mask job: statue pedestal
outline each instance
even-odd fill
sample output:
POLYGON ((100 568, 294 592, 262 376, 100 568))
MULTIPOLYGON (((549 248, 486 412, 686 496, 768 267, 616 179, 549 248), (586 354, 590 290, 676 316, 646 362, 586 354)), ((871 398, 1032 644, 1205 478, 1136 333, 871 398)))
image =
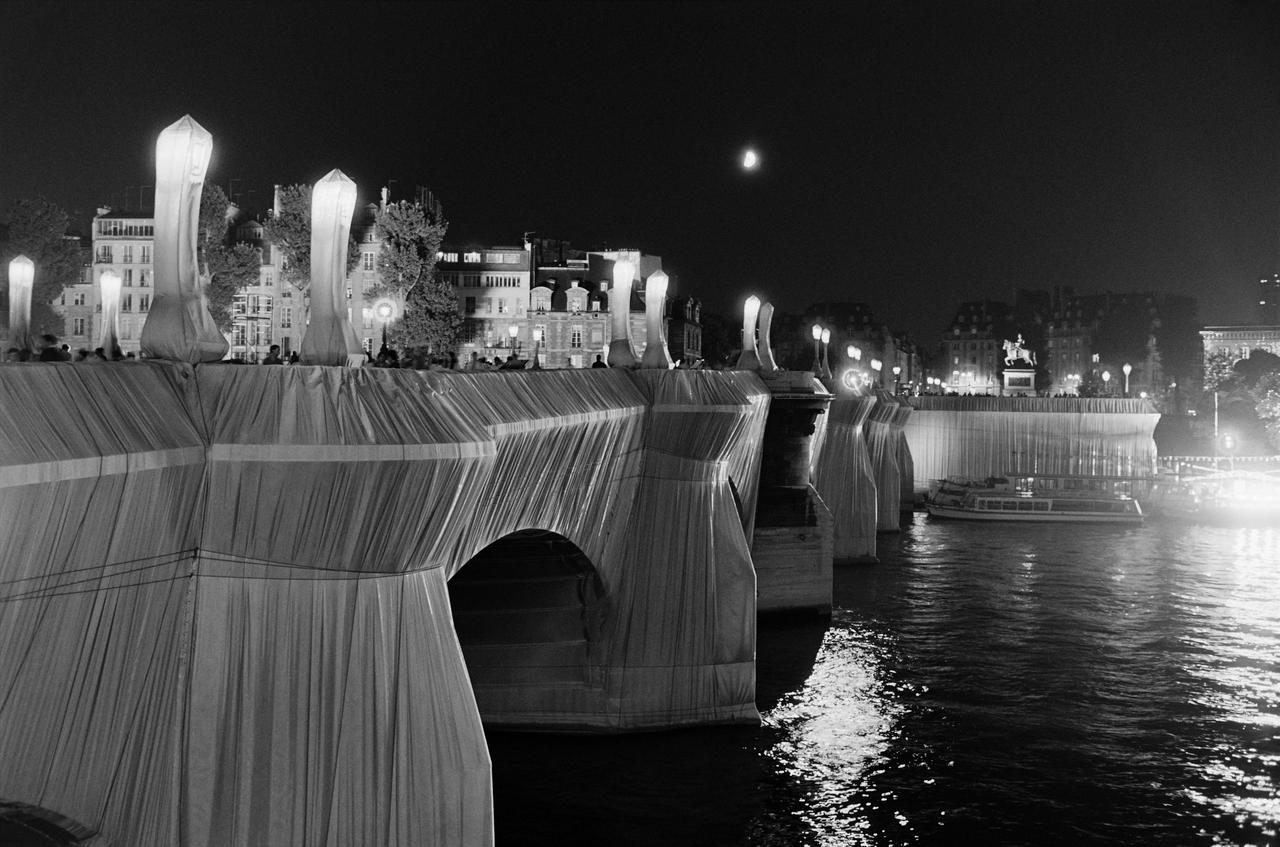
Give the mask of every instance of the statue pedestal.
POLYGON ((1003 381, 1002 396, 1036 396, 1035 370, 1028 368, 1006 368, 1003 372, 1003 381))

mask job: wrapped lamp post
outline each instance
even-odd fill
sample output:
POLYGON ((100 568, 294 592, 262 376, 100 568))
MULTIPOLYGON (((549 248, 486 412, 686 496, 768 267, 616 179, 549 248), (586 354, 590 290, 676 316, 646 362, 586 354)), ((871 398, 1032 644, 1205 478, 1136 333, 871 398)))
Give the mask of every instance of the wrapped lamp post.
POLYGON ((311 320, 301 343, 300 358, 303 364, 360 367, 365 361, 361 345, 348 319, 344 296, 347 249, 351 223, 356 201, 356 184, 339 170, 335 169, 315 184, 312 192, 311 231, 311 320))
POLYGON ((820 346, 823 332, 822 327, 818 324, 814 324, 811 328, 811 333, 814 344, 814 362, 811 369, 815 375, 820 377, 822 368, 820 353, 820 346))
POLYGON ((737 364, 737 369, 746 370, 759 370, 761 366, 761 361, 758 355, 757 346, 756 328, 761 304, 759 298, 753 295, 746 299, 743 312, 742 343, 742 351, 737 364))
POLYGON ((201 195, 213 145, 211 134, 188 115, 162 131, 157 141, 154 231, 154 273, 155 295, 140 337, 143 356, 198 363, 222 360, 230 347, 209 312, 206 292, 198 271, 198 226, 201 195))
POLYGON ((671 369, 672 360, 669 354, 664 324, 666 295, 669 283, 668 275, 658 269, 647 278, 645 290, 646 320, 646 346, 639 366, 646 369, 671 369))
POLYGON ((607 361, 610 367, 635 367, 637 361, 630 339, 630 305, 632 282, 635 270, 631 262, 619 261, 614 264, 614 287, 609 300, 611 316, 611 338, 607 361))
POLYGON ((12 259, 9 265, 9 275, 10 347, 29 354, 33 351, 30 311, 34 274, 34 262, 23 254, 12 259))
POLYGON ((829 348, 831 333, 830 328, 823 328, 821 337, 823 353, 822 364, 822 370, 821 377, 830 379, 832 375, 829 364, 829 348))
POLYGON ((121 290, 121 278, 119 273, 111 269, 103 270, 99 277, 100 297, 102 313, 102 323, 99 346, 108 358, 114 360, 122 357, 119 342, 119 317, 121 290))
POLYGON ((778 367, 771 348, 771 325, 775 307, 770 303, 766 303, 761 306, 758 324, 759 328, 757 343, 758 343, 758 354, 762 371, 769 373, 777 371, 778 367))

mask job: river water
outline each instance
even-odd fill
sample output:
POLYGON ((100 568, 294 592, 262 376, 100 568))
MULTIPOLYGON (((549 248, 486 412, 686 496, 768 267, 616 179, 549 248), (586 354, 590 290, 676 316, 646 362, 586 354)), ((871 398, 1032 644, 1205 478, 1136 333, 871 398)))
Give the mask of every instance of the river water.
POLYGON ((901 534, 880 536, 880 565, 836 566, 834 615, 828 620, 764 620, 758 635, 760 725, 603 737, 491 734, 498 845, 895 845, 936 844, 1275 845, 1280 837, 1280 529, 1226 529, 1154 522, 1135 528, 1072 525, 1012 526, 935 521, 919 514, 901 534))

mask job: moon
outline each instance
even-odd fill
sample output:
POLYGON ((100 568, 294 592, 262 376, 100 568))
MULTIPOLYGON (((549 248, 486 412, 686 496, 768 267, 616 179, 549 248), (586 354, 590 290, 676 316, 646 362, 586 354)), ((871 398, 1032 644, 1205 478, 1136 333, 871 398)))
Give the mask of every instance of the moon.
POLYGON ((755 151, 751 149, 747 149, 743 154, 742 163, 743 170, 753 170, 757 168, 759 164, 759 157, 755 151))

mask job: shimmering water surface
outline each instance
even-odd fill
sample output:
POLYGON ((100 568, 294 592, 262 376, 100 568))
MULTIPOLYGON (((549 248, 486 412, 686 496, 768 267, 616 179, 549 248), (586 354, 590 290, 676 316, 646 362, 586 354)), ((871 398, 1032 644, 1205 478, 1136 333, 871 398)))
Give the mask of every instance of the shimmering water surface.
POLYGON ((615 737, 573 737, 491 734, 498 844, 683 845, 1134 844, 1280 845, 1280 528, 1235 530, 1153 522, 1138 528, 1055 525, 1015 527, 932 521, 919 514, 901 535, 880 536, 880 565, 837 567, 832 620, 762 622, 758 651, 760 727, 713 728, 615 737))

